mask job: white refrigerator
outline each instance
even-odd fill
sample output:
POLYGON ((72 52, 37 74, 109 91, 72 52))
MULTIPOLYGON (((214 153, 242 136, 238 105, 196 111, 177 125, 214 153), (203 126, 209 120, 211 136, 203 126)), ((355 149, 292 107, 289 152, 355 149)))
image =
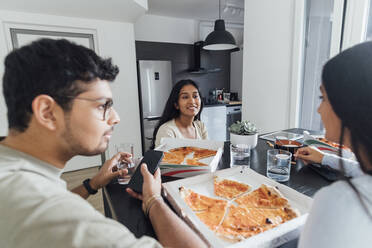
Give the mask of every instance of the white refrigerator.
POLYGON ((172 66, 171 61, 140 60, 139 60, 137 64, 138 70, 138 83, 141 117, 141 126, 142 144, 143 152, 148 151, 151 145, 154 129, 160 118, 164 109, 167 100, 170 94, 172 87, 172 66))
POLYGON ((242 86, 243 66, 243 51, 241 48, 241 50, 234 52, 233 51, 230 55, 231 58, 230 63, 230 92, 237 92, 238 94, 238 99, 242 101, 242 86))

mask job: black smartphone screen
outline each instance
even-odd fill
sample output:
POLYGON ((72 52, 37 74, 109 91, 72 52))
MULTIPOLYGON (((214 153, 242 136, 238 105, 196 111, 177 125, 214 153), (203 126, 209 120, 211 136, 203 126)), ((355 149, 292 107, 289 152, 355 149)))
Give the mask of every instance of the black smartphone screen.
POLYGON ((143 158, 140 163, 133 175, 128 185, 128 187, 138 193, 142 193, 143 179, 143 177, 141 173, 141 164, 145 162, 150 173, 154 174, 157 169, 160 162, 163 156, 163 152, 154 150, 150 150, 145 153, 143 158))

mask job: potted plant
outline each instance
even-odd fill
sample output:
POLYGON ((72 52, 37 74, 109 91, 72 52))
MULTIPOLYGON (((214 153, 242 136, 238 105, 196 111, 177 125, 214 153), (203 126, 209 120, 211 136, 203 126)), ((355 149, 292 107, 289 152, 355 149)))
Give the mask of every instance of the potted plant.
POLYGON ((249 121, 236 121, 238 122, 232 124, 229 128, 230 134, 230 140, 232 144, 245 144, 249 145, 252 149, 256 147, 258 138, 258 134, 257 129, 255 125, 249 121))

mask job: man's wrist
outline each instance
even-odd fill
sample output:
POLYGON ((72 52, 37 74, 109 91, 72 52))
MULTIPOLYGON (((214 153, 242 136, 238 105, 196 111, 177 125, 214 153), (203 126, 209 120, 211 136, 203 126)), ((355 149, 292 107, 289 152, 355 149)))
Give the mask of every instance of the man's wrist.
POLYGON ((89 184, 93 190, 97 190, 101 188, 97 182, 94 176, 89 182, 89 184))

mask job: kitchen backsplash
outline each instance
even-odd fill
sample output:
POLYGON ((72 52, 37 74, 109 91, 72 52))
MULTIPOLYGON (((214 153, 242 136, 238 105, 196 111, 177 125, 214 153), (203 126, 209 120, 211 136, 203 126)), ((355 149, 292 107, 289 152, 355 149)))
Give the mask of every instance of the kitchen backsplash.
POLYGON ((201 57, 201 66, 206 69, 213 68, 221 68, 221 71, 204 74, 193 74, 188 71, 194 67, 194 52, 192 44, 183 44, 158 42, 136 41, 136 54, 137 60, 168 60, 172 61, 172 72, 173 84, 182 79, 192 79, 199 85, 202 96, 208 98, 209 92, 212 89, 220 89, 225 88, 228 92, 230 85, 230 52, 226 51, 208 51, 202 50, 201 57))

